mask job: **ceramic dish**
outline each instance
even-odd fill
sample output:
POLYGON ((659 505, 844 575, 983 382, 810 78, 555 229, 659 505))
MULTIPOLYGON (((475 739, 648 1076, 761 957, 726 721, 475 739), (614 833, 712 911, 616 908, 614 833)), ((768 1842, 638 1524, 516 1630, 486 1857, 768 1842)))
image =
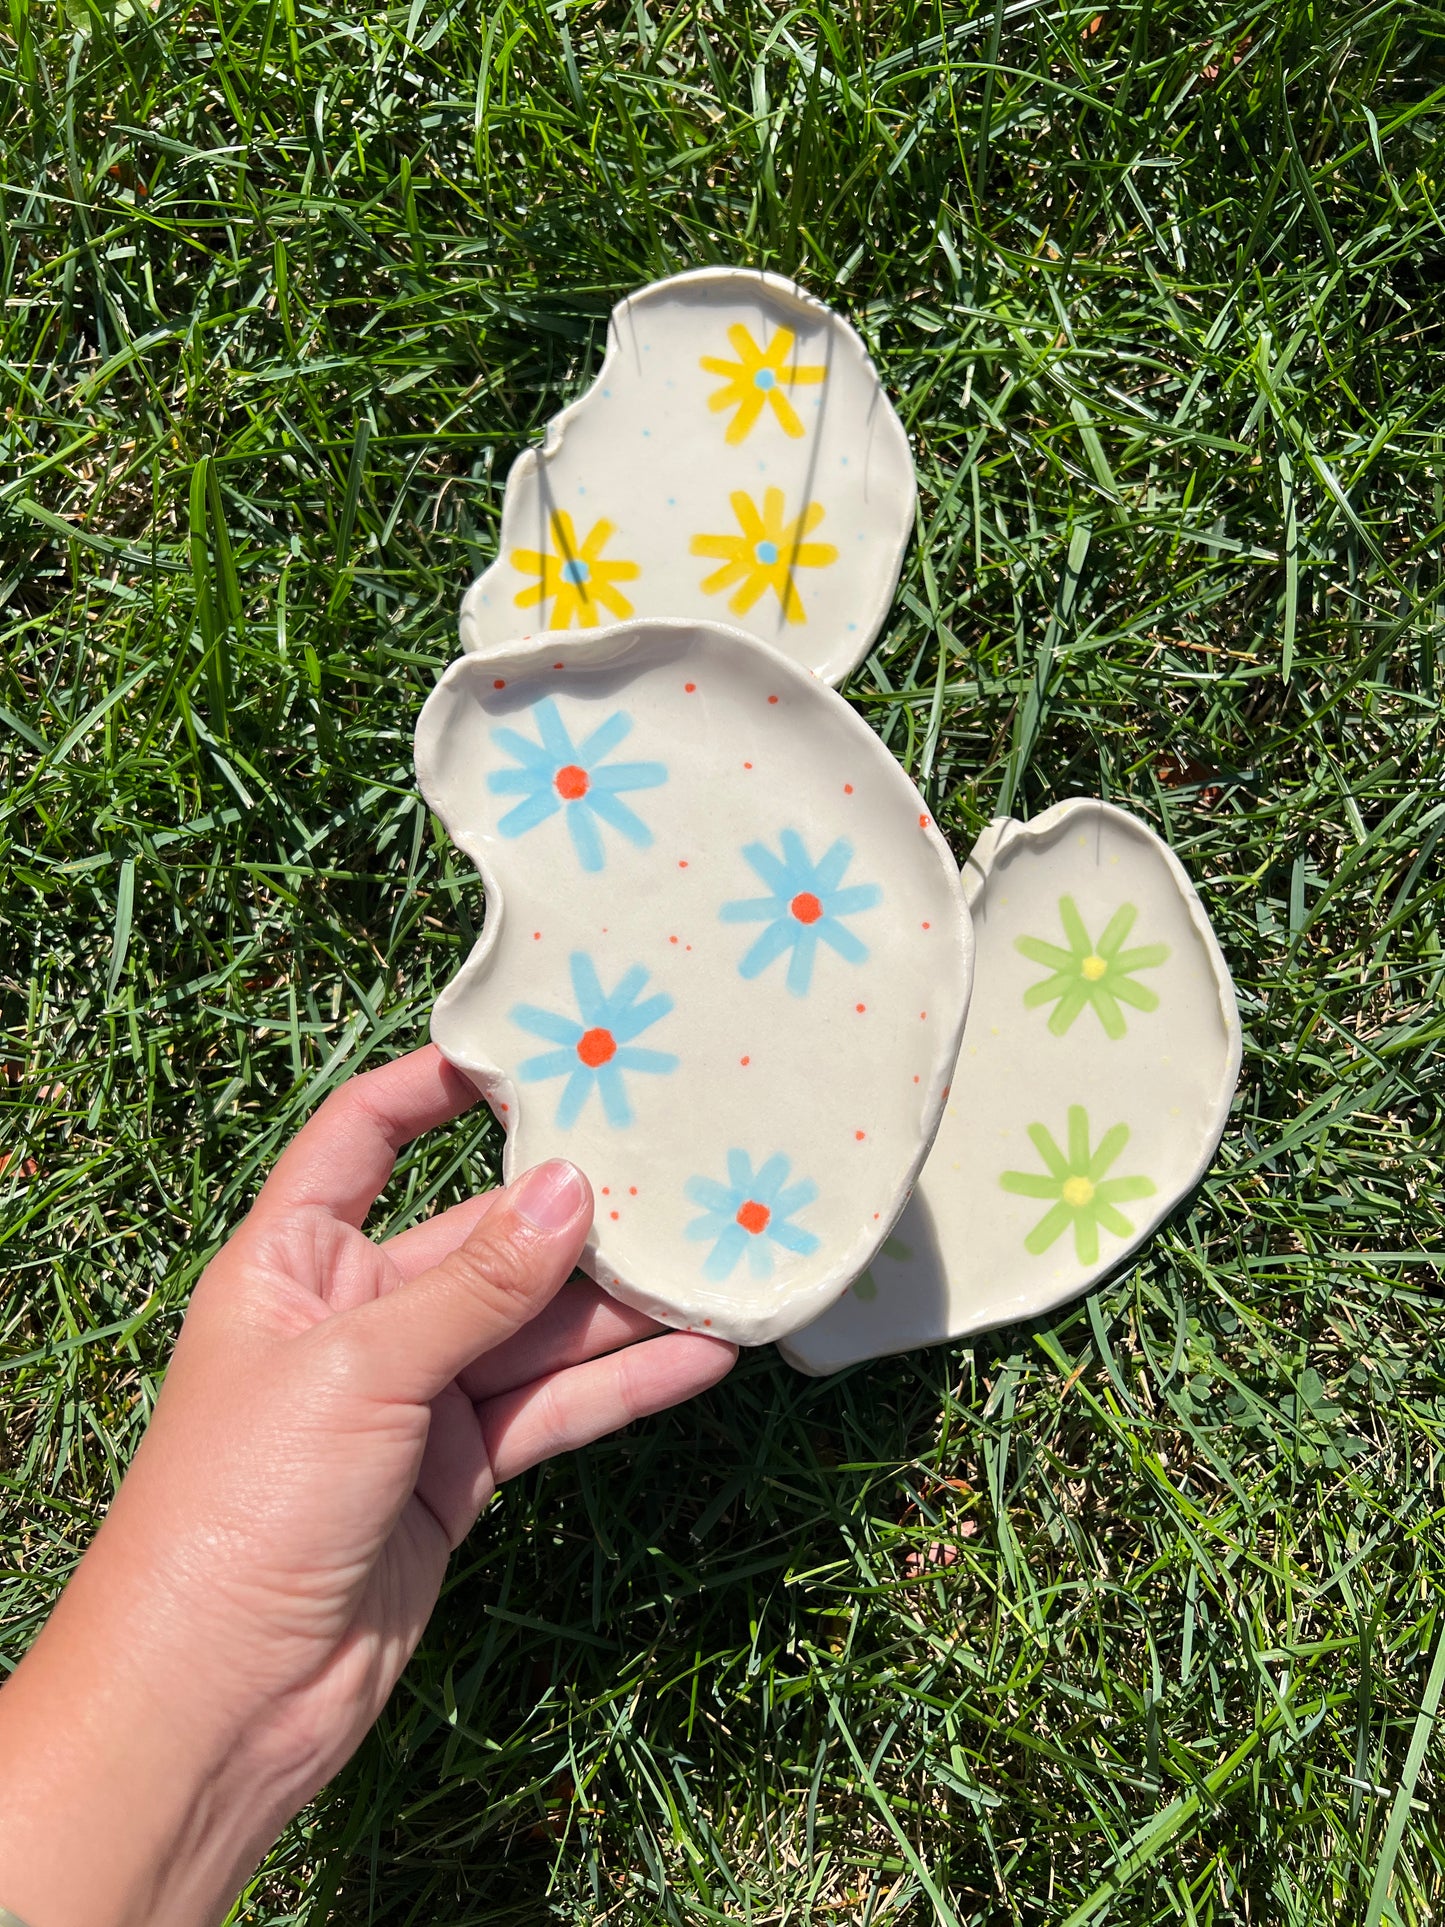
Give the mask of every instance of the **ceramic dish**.
POLYGON ((815 1374, 1040 1314, 1087 1289, 1141 1243, 1207 1170, 1221 1136, 1239 1071, 1241 1042, 1233 984, 1197 894, 1170 849, 1135 817, 1101 802, 1072 799, 1025 825, 1006 819, 990 825, 964 870, 978 945, 973 999, 944 1121, 912 1199, 876 1261, 832 1309, 782 1347, 793 1364, 815 1374))
POLYGON ((461 607, 460 636, 468 653, 488 654, 529 630, 590 628, 637 616, 696 617, 736 624, 837 685, 864 656, 887 614, 913 519, 915 484, 908 440, 855 330, 789 280, 757 271, 711 267, 654 284, 625 299, 612 313, 604 362, 591 388, 550 423, 544 447, 519 456, 505 486, 498 558, 470 588, 461 607))
POLYGON ((573 1157, 592 1179, 599 1207, 584 1266, 609 1292, 667 1322, 758 1344, 814 1319, 869 1262, 902 1206, 936 1130, 961 1033, 971 979, 972 935, 958 868, 908 778, 859 716, 815 677, 756 640, 717 623, 652 620, 581 634, 547 635, 453 663, 426 704, 416 735, 420 787, 487 885, 483 936, 434 1009, 433 1038, 478 1083, 506 1128, 506 1175, 553 1155, 573 1157))

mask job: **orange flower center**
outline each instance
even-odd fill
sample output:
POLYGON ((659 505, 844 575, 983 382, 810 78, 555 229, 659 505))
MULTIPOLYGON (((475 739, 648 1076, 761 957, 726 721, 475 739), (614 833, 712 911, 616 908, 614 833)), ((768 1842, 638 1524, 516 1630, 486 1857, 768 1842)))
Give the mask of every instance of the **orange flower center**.
POLYGON ((609 1062, 616 1053, 617 1045, 612 1033, 605 1028, 598 1027, 586 1030, 576 1045, 577 1054, 584 1065, 595 1070, 609 1062))
POLYGON ((567 765, 559 768, 554 779, 555 786, 560 796, 567 801, 579 800, 587 794, 589 787, 588 773, 577 765, 567 765))
POLYGON ((823 908, 818 897, 811 892, 804 891, 795 895, 790 904, 791 915, 804 925, 811 925, 823 916, 823 908))
POLYGON ((736 1214, 736 1222, 747 1232, 756 1236, 765 1231, 770 1221, 771 1215, 770 1209, 759 1201, 748 1199, 740 1206, 736 1214))

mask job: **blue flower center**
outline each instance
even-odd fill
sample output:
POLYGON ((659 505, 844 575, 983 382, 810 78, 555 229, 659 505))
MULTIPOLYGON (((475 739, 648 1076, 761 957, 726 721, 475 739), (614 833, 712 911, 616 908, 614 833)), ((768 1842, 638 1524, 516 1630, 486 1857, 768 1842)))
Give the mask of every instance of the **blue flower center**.
POLYGON ((773 370, 765 367, 757 370, 753 378, 755 387, 764 391, 771 390, 776 384, 776 376, 773 370))
POLYGON ((778 546, 773 542, 766 539, 757 543, 755 547, 755 557, 758 563, 767 566, 775 565, 778 559, 778 546))
POLYGON ((590 575, 590 565, 581 559, 569 559, 563 565, 561 571, 562 580, 573 585, 585 584, 590 575))

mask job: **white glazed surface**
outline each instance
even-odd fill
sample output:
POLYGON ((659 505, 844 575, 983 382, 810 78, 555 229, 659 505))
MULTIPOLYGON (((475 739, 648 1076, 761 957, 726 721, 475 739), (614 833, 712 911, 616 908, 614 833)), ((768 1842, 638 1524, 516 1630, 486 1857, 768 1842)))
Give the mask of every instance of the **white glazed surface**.
POLYGON ((483 936, 434 1009, 433 1036, 449 1059, 472 1075, 507 1128, 506 1175, 558 1154, 575 1159, 594 1183, 598 1215, 583 1265, 609 1292, 665 1321, 756 1344, 816 1317, 869 1262, 902 1206, 935 1132, 961 1035, 971 976, 972 932, 957 866, 909 780, 863 721, 823 683, 776 652, 721 624, 655 621, 539 638, 451 665, 425 706, 416 735, 420 787, 487 885, 483 936))
POLYGON ((915 480, 907 438, 856 332, 789 280, 756 271, 712 267, 654 284, 625 299, 612 313, 604 365, 590 389, 551 422, 544 448, 523 452, 507 477, 498 557, 463 598, 460 626, 463 648, 484 655, 531 631, 588 628, 639 616, 698 617, 741 627, 837 684, 862 660, 887 613, 914 518, 915 480))
POLYGON ((1241 1042, 1233 984, 1197 895, 1173 853, 1139 820, 1103 802, 1070 799, 1026 825, 1002 819, 989 826, 964 869, 978 947, 973 998, 943 1123, 910 1203, 872 1267, 831 1309, 781 1348, 795 1367, 815 1374, 1038 1315, 1085 1290, 1135 1249, 1202 1176, 1217 1149, 1239 1073, 1241 1042), (1106 995, 1096 1002, 1090 981, 1074 963, 1054 966, 1082 946, 1069 943, 1060 899, 1068 898, 1090 945, 1099 945, 1123 904, 1138 913, 1113 952, 1118 965, 1168 949, 1124 974, 1124 1001, 1110 994, 1120 975, 1105 970, 1093 980, 1106 995), (1093 1161, 1111 1130, 1119 1147, 1093 1179, 1094 1198, 1074 1187, 1072 1208, 1061 1194, 1079 1160, 1070 1156, 1070 1111, 1083 1113, 1087 1151, 1093 1161), (1095 1202, 1118 1214, 1112 1226, 1090 1212, 1095 1202), (1050 1150, 1029 1133, 1047 1131, 1056 1171, 1048 1171, 1050 1150))

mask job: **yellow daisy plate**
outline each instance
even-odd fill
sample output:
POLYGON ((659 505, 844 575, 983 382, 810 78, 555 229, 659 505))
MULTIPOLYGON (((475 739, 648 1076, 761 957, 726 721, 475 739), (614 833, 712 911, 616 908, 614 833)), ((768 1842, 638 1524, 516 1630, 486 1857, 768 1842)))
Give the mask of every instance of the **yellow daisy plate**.
POLYGON ((471 587, 462 604, 460 631, 465 652, 486 657, 533 633, 588 630, 637 616, 696 617, 731 624, 767 642, 836 687, 866 655, 888 612, 913 519, 916 489, 908 439, 859 336, 846 322, 789 280, 756 271, 710 267, 656 283, 626 298, 612 313, 604 362, 590 389, 551 421, 544 446, 521 454, 507 478, 498 558, 471 587))

